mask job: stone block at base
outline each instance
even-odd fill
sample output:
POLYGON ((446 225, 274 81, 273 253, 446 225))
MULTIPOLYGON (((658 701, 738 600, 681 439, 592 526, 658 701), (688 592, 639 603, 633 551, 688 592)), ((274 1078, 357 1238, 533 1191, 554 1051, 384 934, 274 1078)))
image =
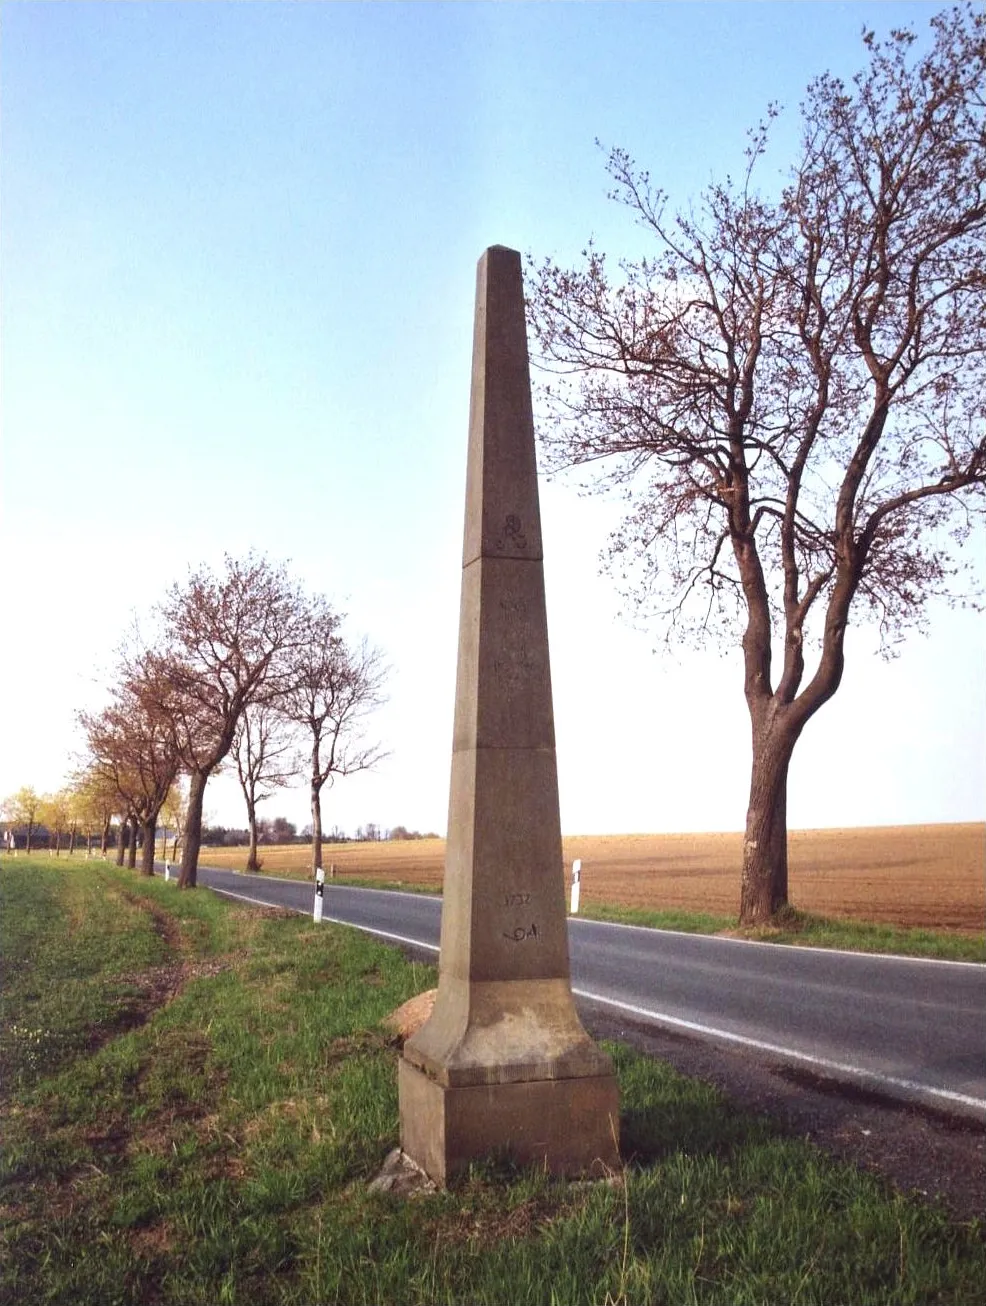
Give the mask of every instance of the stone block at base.
POLYGON ((401 1057, 398 1075, 402 1150, 441 1185, 472 1162, 494 1155, 508 1156, 520 1165, 542 1165, 555 1175, 602 1177, 619 1167, 619 1098, 615 1075, 448 1087, 442 1086, 401 1057))

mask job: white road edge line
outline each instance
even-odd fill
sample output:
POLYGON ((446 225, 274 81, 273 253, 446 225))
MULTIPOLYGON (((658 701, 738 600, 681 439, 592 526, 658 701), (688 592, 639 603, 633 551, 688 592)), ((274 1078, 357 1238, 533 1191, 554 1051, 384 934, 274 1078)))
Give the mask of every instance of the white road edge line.
POLYGON ((741 944, 750 947, 771 949, 788 952, 802 952, 818 955, 840 955, 885 961, 917 962, 936 965, 972 967, 981 970, 985 967, 980 962, 892 953, 872 952, 828 947, 824 945, 803 945, 734 937, 722 934, 707 934, 696 931, 675 930, 629 923, 595 919, 591 917, 569 917, 569 921, 585 927, 600 925, 623 930, 642 930, 651 933, 671 934, 692 939, 702 939, 731 944, 741 944))
POLYGON ((334 917, 324 916, 323 920, 329 921, 357 929, 387 939, 403 943, 412 946, 429 950, 436 953, 440 951, 439 946, 422 941, 375 928, 357 924, 334 917))
MULTIPOLYGON (((642 1017, 660 1025, 667 1025, 770 1053, 786 1060, 793 1060, 858 1080, 862 1079, 897 1088, 922 1096, 928 1095, 978 1110, 986 1112, 986 1100, 861 1068, 808 1054, 718 1028, 687 1020, 598 994, 592 991, 573 987, 572 992, 576 996, 642 1017)), ((348 926, 377 936, 438 953, 439 947, 426 942, 333 917, 325 916, 323 920, 348 926)), ((265 907, 280 906, 227 890, 212 888, 213 892, 265 907)), ((307 916, 309 911, 296 907, 285 908, 307 916)))
MULTIPOLYGON (((371 927, 360 925, 333 916, 323 915, 323 922, 336 923, 384 938, 436 952, 440 950, 438 946, 405 936, 371 927)), ((206 886, 213 892, 255 905, 293 911, 307 916, 312 914, 309 910, 288 905, 273 903, 244 895, 227 889, 221 889, 211 886, 206 886)))
MULTIPOLYGON (((585 926, 604 926, 612 929, 666 934, 759 948, 782 949, 789 952, 804 952, 816 955, 841 955, 889 961, 916 962, 935 965, 971 967, 984 970, 984 963, 980 962, 834 948, 821 945, 811 946, 732 937, 727 935, 678 930, 569 915, 567 921, 578 928, 585 926)), ((326 886, 374 894, 386 894, 417 899, 442 897, 429 893, 416 893, 403 890, 373 888, 369 886, 334 885, 328 880, 326 886)), ((258 878, 269 884, 272 877, 226 868, 201 867, 205 870, 218 870, 248 878, 258 878)), ((284 879, 286 883, 306 885, 310 882, 284 879)))
POLYGON ((794 1060, 855 1079, 863 1079, 905 1090, 918 1095, 929 1095, 986 1112, 986 1100, 861 1068, 787 1048, 726 1030, 673 1016, 619 1000, 606 997, 588 990, 572 988, 573 993, 577 996, 645 1018, 658 1024, 671 1026, 767 1052, 787 1060, 794 1060))
MULTIPOLYGON (((325 880, 325 887, 377 894, 385 894, 393 896, 402 896, 416 899, 437 897, 440 901, 441 896, 430 893, 421 893, 396 889, 383 889, 362 885, 353 885, 325 880)), ((227 867, 211 867, 201 866, 200 870, 214 871, 222 873, 227 873, 245 878, 256 878, 267 884, 281 882, 314 888, 314 880, 297 880, 279 876, 274 876, 242 871, 227 867)))
POLYGON ((211 885, 205 885, 212 892, 256 905, 281 910, 287 910, 306 915, 311 915, 311 911, 286 904, 277 903, 250 897, 246 895, 211 885))

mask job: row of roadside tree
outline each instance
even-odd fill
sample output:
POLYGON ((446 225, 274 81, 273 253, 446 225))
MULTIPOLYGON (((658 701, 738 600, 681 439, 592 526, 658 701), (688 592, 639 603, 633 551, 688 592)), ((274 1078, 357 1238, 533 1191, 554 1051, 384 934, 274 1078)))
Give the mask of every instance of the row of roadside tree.
POLYGON ((31 831, 42 825, 57 836, 66 831, 73 845, 80 832, 90 848, 97 837, 105 854, 115 819, 122 824, 118 849, 141 847, 141 872, 152 876, 159 822, 181 833, 180 888, 196 886, 206 782, 224 766, 235 765, 246 803, 250 836, 248 869, 257 869, 258 803, 304 772, 311 792, 312 868, 321 866, 323 790, 339 777, 373 767, 385 754, 364 732, 368 715, 380 705, 387 670, 380 652, 365 640, 349 641, 342 632, 343 617, 324 596, 306 593, 284 566, 252 554, 238 560, 227 555, 219 571, 203 566, 172 586, 152 611, 148 637, 136 630, 121 643, 103 709, 79 714, 86 749, 72 785, 44 799, 26 788, 6 801, 6 819, 31 831))

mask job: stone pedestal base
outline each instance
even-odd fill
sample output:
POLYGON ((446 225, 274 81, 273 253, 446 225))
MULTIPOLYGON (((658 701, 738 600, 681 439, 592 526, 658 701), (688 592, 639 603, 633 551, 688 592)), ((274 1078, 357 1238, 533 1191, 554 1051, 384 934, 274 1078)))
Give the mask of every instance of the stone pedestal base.
POLYGON ((615 1076, 609 1075, 447 1087, 438 1083, 401 1057, 398 1076, 402 1149, 440 1185, 472 1162, 494 1154, 508 1155, 519 1164, 541 1164, 557 1175, 599 1177, 619 1167, 619 1098, 615 1076))

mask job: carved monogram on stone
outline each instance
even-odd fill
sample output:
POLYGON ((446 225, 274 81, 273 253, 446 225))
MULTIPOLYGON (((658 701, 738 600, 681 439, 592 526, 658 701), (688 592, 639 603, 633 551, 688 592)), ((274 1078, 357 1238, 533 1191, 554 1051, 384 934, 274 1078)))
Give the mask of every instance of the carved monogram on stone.
POLYGON ((503 552, 509 549, 524 551, 527 547, 527 536, 523 533, 521 519, 517 514, 508 514, 505 518, 502 530, 496 544, 497 551, 503 552))

